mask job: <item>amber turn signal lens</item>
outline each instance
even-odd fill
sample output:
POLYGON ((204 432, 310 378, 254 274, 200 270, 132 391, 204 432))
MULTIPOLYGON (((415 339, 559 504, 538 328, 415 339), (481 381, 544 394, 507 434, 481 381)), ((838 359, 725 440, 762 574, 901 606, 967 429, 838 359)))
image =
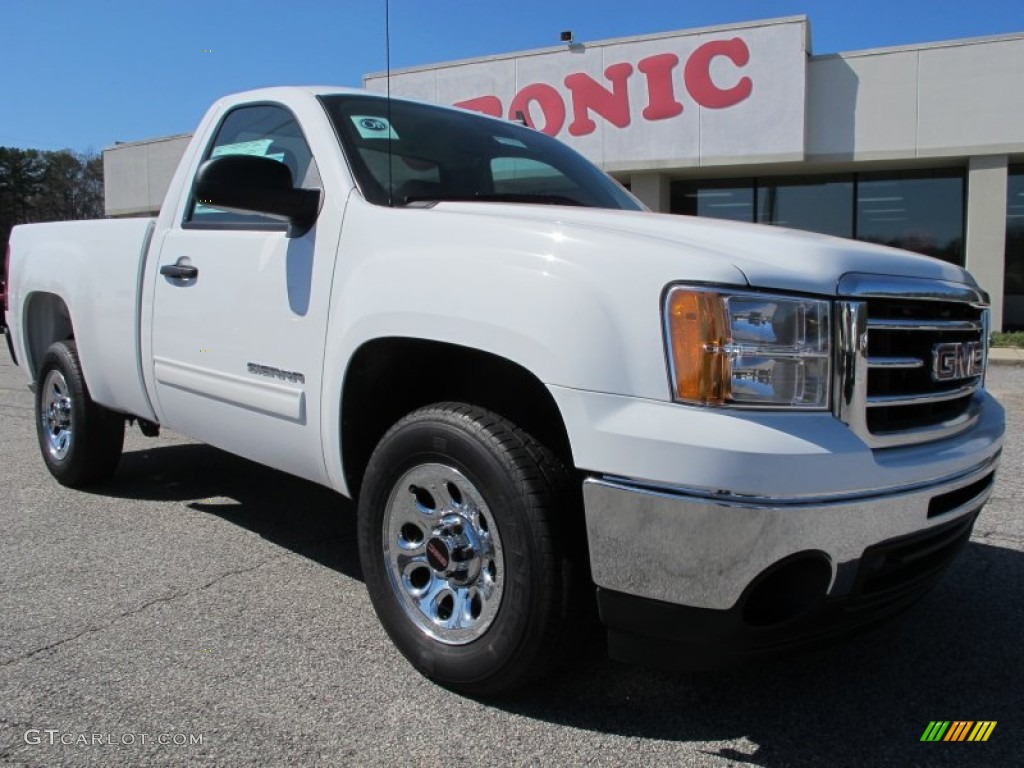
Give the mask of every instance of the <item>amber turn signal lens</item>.
POLYGON ((694 291, 677 288, 670 293, 668 300, 668 319, 669 343, 673 365, 675 394, 678 399, 701 404, 722 404, 728 396, 725 346, 728 340, 728 329, 722 297, 717 293, 705 291, 694 291))

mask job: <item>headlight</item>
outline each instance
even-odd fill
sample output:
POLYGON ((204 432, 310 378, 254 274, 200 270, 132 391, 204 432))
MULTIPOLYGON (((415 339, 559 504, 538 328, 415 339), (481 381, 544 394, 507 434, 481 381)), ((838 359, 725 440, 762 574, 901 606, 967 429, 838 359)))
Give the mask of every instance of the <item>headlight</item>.
POLYGON ((668 292, 665 309, 665 322, 674 396, 678 400, 697 404, 824 409, 828 407, 831 384, 830 305, 829 301, 709 288, 675 287, 668 292))

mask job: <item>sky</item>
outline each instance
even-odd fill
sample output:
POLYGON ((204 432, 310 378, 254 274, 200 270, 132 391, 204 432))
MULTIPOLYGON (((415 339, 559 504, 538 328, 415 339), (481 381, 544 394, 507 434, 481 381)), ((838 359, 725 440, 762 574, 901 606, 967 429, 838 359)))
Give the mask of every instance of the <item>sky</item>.
MULTIPOLYGON (((191 132, 211 102, 224 94, 268 85, 313 84, 360 86, 364 75, 387 67, 384 0, 0 0, 0 145, 53 150, 68 148, 80 152, 97 152, 114 143, 191 132)), ((561 30, 572 30, 577 41, 583 42, 804 14, 810 21, 812 53, 819 54, 1010 33, 1024 33, 1024 0, 711 0, 399 0, 390 0, 390 64, 398 68, 558 45, 561 30)))

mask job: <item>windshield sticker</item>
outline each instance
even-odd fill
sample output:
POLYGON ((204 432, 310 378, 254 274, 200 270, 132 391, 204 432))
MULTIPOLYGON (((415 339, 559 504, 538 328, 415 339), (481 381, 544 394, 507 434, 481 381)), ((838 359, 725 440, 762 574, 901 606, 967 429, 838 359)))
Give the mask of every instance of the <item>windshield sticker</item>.
POLYGON ((387 119, 380 117, 372 116, 352 115, 351 119, 362 139, 399 139, 398 135, 387 119))
POLYGON ((211 153, 211 157, 216 157, 228 155, 239 155, 264 156, 279 159, 273 155, 267 155, 267 150, 273 142, 273 138, 256 140, 227 144, 215 147, 211 153))
POLYGON ((510 137, 502 136, 495 136, 494 139, 499 143, 503 145, 515 147, 523 149, 527 149, 526 144, 519 140, 510 137))

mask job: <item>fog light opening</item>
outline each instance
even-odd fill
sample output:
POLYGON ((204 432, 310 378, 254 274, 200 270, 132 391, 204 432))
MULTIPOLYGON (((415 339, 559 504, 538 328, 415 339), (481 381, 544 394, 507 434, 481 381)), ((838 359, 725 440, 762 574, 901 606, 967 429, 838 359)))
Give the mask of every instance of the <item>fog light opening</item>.
POLYGON ((744 622, 752 626, 763 627, 790 621, 803 615, 818 605, 825 598, 832 576, 831 566, 826 554, 819 552, 797 554, 775 564, 761 573, 748 589, 742 613, 744 622))

